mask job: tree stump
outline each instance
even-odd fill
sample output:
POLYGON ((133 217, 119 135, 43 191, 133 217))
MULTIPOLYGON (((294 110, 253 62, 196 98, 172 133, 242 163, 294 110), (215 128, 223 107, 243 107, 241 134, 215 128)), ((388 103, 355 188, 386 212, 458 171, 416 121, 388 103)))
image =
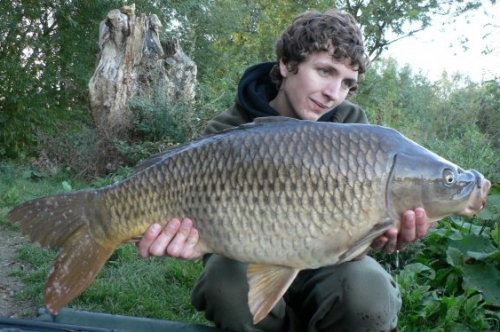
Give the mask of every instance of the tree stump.
POLYGON ((165 43, 164 49, 160 42, 161 23, 156 14, 135 16, 135 4, 109 11, 106 19, 99 24, 99 40, 100 50, 95 71, 89 83, 90 109, 95 126, 98 140, 97 147, 97 167, 98 173, 103 174, 115 169, 122 161, 119 153, 114 144, 116 140, 129 141, 134 128, 134 115, 127 104, 130 98, 140 96, 147 96, 150 92, 158 87, 162 88, 167 100, 172 101, 181 100, 194 100, 195 92, 197 68, 193 61, 182 51, 178 41, 174 38, 165 43))

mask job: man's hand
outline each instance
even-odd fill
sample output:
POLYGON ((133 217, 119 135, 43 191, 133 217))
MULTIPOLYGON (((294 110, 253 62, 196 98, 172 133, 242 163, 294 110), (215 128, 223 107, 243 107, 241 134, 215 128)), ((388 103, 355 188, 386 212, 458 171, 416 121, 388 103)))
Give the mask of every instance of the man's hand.
POLYGON ((375 239, 372 244, 372 248, 389 253, 404 249, 407 245, 426 235, 429 228, 435 225, 435 223, 428 223, 426 212, 423 208, 420 207, 413 210, 406 211, 403 216, 399 233, 397 228, 392 228, 382 235, 375 239))
POLYGON ((185 218, 181 221, 177 217, 168 222, 164 228, 158 222, 150 226, 138 244, 139 254, 145 258, 152 256, 157 256, 161 257, 166 256, 190 260, 194 260, 202 257, 204 253, 197 250, 195 247, 199 240, 199 234, 196 228, 193 227, 193 223, 191 219, 185 218))

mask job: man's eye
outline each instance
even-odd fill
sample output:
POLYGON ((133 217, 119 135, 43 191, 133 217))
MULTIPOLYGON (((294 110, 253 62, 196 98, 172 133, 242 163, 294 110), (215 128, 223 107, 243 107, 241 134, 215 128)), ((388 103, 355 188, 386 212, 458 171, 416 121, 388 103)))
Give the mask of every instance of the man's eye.
POLYGON ((355 90, 357 86, 358 85, 354 82, 350 81, 344 81, 343 83, 343 87, 346 89, 353 90, 353 89, 355 90))
POLYGON ((330 74, 330 70, 329 69, 321 68, 323 69, 319 69, 320 74, 323 76, 328 76, 330 74))

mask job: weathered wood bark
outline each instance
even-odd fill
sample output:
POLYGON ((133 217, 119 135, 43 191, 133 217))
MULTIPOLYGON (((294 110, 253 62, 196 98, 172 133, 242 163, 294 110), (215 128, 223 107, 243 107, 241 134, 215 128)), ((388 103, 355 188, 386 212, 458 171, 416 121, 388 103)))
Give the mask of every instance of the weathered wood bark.
POLYGON ((109 11, 106 19, 101 22, 99 28, 99 41, 100 49, 97 66, 89 84, 90 106, 91 111, 98 135, 98 169, 100 173, 116 168, 120 161, 119 154, 114 147, 114 140, 129 140, 133 127, 133 115, 127 103, 130 98, 140 96, 147 96, 150 92, 158 87, 163 87, 168 101, 185 100, 194 100, 197 68, 193 61, 184 54, 177 40, 172 39, 166 43, 165 50, 162 46, 159 39, 162 26, 156 14, 135 16, 135 4, 109 11))

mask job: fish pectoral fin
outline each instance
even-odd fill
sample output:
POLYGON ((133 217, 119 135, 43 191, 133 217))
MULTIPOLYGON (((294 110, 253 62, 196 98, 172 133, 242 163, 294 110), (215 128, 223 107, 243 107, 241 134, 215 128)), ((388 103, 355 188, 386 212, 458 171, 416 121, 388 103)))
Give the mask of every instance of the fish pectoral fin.
POLYGON ((266 317, 267 315, 282 297, 298 274, 299 270, 290 267, 258 264, 249 264, 247 271, 247 276, 249 287, 248 302, 250 310, 253 315, 253 323, 256 324, 266 317))
POLYGON ((350 248, 339 257, 339 263, 350 261, 355 259, 361 255, 365 254, 369 249, 374 239, 386 232, 386 231, 392 227, 394 227, 394 222, 390 219, 388 219, 383 222, 376 225, 362 238, 359 240, 350 248))
POLYGON ((54 261, 47 281, 45 285, 44 296, 44 302, 49 312, 56 314, 63 307, 83 292, 95 278, 100 270, 109 258, 116 248, 101 245, 89 234, 85 228, 80 228, 67 240, 62 249, 54 261))

